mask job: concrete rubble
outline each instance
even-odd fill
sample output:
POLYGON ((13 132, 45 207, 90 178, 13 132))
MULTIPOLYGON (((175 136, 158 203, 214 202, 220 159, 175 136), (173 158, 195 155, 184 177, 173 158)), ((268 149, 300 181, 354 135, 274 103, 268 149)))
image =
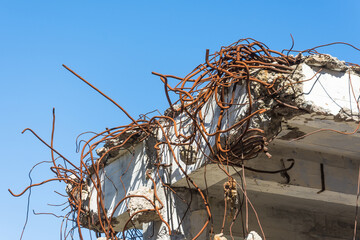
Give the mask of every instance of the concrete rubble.
MULTIPOLYGON (((262 240, 262 239, 258 233, 254 231, 251 231, 244 240, 262 240)), ((227 238, 223 235, 225 234, 221 233, 219 234, 215 234, 213 239, 216 240, 227 240, 227 238)))
POLYGON ((262 238, 256 233, 258 232, 252 231, 248 234, 248 235, 245 240, 262 240, 262 238))
POLYGON ((346 61, 341 61, 335 57, 332 56, 328 54, 318 54, 316 55, 312 55, 308 57, 306 57, 305 62, 307 65, 311 66, 320 67, 335 71, 343 72, 351 68, 352 67, 347 66, 345 62, 346 61))
POLYGON ((227 238, 222 234, 224 233, 219 233, 221 234, 215 234, 214 239, 215 240, 227 240, 227 238))

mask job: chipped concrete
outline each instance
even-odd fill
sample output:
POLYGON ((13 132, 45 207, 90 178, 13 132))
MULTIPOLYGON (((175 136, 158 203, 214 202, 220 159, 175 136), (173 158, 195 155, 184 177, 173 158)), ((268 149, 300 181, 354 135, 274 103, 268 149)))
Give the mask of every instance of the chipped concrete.
MULTIPOLYGON (((84 184, 81 192, 80 194, 79 187, 75 187, 74 189, 74 185, 70 182, 71 183, 68 183, 65 189, 70 198, 72 195, 75 199, 76 200, 81 199, 82 202, 87 203, 88 203, 89 199, 90 191, 90 187, 88 184, 84 184)), ((79 181, 75 176, 76 175, 70 175, 70 179, 71 179, 76 182, 80 182, 79 181)), ((86 207, 85 205, 84 207, 86 207)))
POLYGON ((153 221, 159 221, 160 217, 159 216, 155 210, 154 211, 156 205, 157 209, 161 207, 159 202, 155 199, 154 194, 154 190, 143 186, 138 189, 135 190, 128 193, 128 195, 139 196, 144 196, 151 200, 155 205, 155 206, 148 200, 142 197, 133 197, 129 199, 128 206, 127 206, 130 216, 134 216, 132 219, 135 224, 139 224, 146 223, 153 221))
POLYGON ((255 231, 251 231, 248 235, 245 240, 262 240, 262 239, 255 231))
POLYGON ((214 239, 215 240, 227 240, 227 238, 223 236, 225 235, 222 233, 218 234, 215 234, 214 239))
POLYGON ((341 61, 337 58, 327 54, 318 54, 314 55, 311 55, 305 58, 305 63, 310 66, 326 68, 327 69, 340 72, 344 72, 351 68, 350 67, 346 65, 345 61, 341 61))
POLYGON ((103 147, 96 149, 96 151, 97 155, 101 157, 107 152, 107 156, 105 156, 102 165, 106 165, 109 164, 128 152, 130 148, 134 148, 134 146, 138 144, 138 140, 142 138, 141 134, 135 131, 127 131, 122 134, 120 138, 116 138, 107 140, 104 145, 103 147))

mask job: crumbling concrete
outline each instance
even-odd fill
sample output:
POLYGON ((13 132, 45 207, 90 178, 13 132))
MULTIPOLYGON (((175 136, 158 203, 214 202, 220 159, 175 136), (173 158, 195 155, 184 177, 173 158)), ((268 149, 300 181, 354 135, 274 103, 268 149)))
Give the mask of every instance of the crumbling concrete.
POLYGON ((340 72, 344 72, 352 68, 348 66, 347 66, 345 62, 346 61, 341 61, 337 58, 327 54, 318 54, 314 55, 311 55, 307 57, 306 57, 304 62, 309 66, 325 68, 329 70, 337 71, 340 72))
POLYGON ((130 216, 134 216, 131 220, 137 225, 154 221, 160 221, 159 213, 154 208, 162 208, 159 202, 154 196, 154 190, 143 186, 138 189, 128 193, 128 196, 139 196, 137 197, 133 197, 129 199, 128 205, 128 209, 130 216), (154 205, 148 200, 153 201, 154 205))
POLYGON ((215 234, 214 239, 215 240, 227 240, 226 236, 225 238, 223 234, 224 233, 219 233, 221 234, 215 234))
POLYGON ((262 239, 255 231, 251 231, 245 240, 262 240, 262 239))

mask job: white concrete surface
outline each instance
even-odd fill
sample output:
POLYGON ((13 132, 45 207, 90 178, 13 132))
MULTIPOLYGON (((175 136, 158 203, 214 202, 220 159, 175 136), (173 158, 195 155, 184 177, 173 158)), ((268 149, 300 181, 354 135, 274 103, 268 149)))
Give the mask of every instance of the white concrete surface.
MULTIPOLYGON (((357 115, 359 111, 357 104, 360 94, 360 76, 348 71, 344 72, 340 72, 327 69, 322 69, 313 79, 303 83, 303 89, 305 101, 307 101, 320 108, 324 109, 328 114, 336 115, 340 112, 341 108, 350 110, 349 112, 357 115)), ((316 74, 320 69, 320 67, 311 67, 303 63, 302 69, 306 79, 310 78, 316 74)))
POLYGON ((262 239, 255 231, 251 231, 247 237, 246 240, 262 240, 262 239))

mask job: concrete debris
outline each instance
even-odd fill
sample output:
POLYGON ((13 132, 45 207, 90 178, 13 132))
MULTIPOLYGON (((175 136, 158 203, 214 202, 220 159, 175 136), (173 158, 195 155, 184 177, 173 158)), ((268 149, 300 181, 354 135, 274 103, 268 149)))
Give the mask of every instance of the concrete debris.
POLYGON ((303 92, 302 85, 297 83, 305 77, 302 71, 302 65, 297 65, 297 67, 291 75, 283 73, 277 73, 273 71, 261 69, 259 70, 253 70, 253 75, 260 80, 272 84, 276 84, 281 91, 278 92, 277 100, 289 105, 294 106, 294 108, 286 107, 273 99, 274 98, 262 98, 267 95, 267 89, 258 84, 253 85, 252 93, 255 99, 260 99, 255 103, 258 108, 271 109, 270 111, 257 115, 252 118, 252 127, 257 128, 264 129, 265 133, 264 135, 267 139, 271 139, 276 136, 281 128, 281 122, 282 118, 290 118, 300 113, 296 108, 301 106, 304 102, 302 95, 303 92), (285 80, 280 82, 279 79, 285 80))
POLYGON ((353 65, 355 66, 351 66, 351 70, 352 69, 354 73, 359 74, 360 74, 360 66, 358 65, 353 65))
POLYGON ((105 147, 101 147, 101 148, 96 149, 96 152, 98 156, 102 156, 107 150, 105 147))
MULTIPOLYGON (((157 221, 161 220, 158 214, 154 209, 154 205, 148 200, 143 197, 131 197, 128 204, 128 210, 131 217, 134 213, 135 214, 133 218, 132 217, 133 222, 140 224, 145 223, 147 223, 153 221, 157 221), (151 211, 143 211, 147 209, 151 211)), ((140 187, 139 189, 132 191, 130 191, 128 195, 131 195, 144 196, 153 201, 158 208, 161 206, 159 202, 155 200, 154 194, 154 190, 146 187, 140 187)))
MULTIPOLYGON (((79 190, 77 186, 74 187, 74 184, 70 183, 68 183, 65 190, 69 196, 73 196, 77 199, 79 199, 80 197, 79 190)), ((87 200, 89 196, 90 188, 88 185, 84 185, 82 190, 81 192, 81 199, 82 201, 86 201, 87 200)), ((68 177, 73 181, 77 182, 79 181, 74 174, 68 177)))
POLYGON ((344 61, 341 61, 335 57, 332 56, 327 54, 319 54, 317 55, 312 55, 306 58, 305 63, 310 66, 323 67, 334 71, 338 71, 343 72, 349 69, 349 68, 345 63, 344 61))
POLYGON ((305 101, 299 105, 301 109, 303 109, 309 112, 313 112, 318 114, 327 115, 331 114, 330 112, 322 107, 318 106, 312 101, 305 101))
POLYGON ((336 120, 340 121, 344 120, 345 121, 359 121, 359 118, 358 113, 352 112, 350 109, 346 108, 341 108, 339 112, 335 117, 334 115, 335 122, 336 120))
POLYGON ((120 136, 120 137, 112 139, 107 140, 104 145, 103 147, 97 149, 96 151, 97 155, 101 157, 104 154, 108 151, 110 151, 107 153, 110 158, 114 158, 119 157, 119 154, 120 150, 127 149, 137 143, 140 138, 141 140, 141 134, 134 130, 130 130, 125 132, 120 136))
POLYGON ((227 240, 227 238, 223 236, 223 233, 219 233, 221 234, 217 234, 214 236, 214 240, 227 240))
POLYGON ((244 240, 262 240, 262 239, 255 231, 251 231, 248 235, 246 239, 244 240))
POLYGON ((167 108, 169 109, 165 110, 164 115, 167 116, 174 118, 176 118, 178 115, 179 117, 180 111, 177 111, 178 110, 181 108, 181 104, 175 104, 171 106, 173 107, 171 108, 167 108), (173 109, 176 110, 176 111, 173 111, 173 109))

